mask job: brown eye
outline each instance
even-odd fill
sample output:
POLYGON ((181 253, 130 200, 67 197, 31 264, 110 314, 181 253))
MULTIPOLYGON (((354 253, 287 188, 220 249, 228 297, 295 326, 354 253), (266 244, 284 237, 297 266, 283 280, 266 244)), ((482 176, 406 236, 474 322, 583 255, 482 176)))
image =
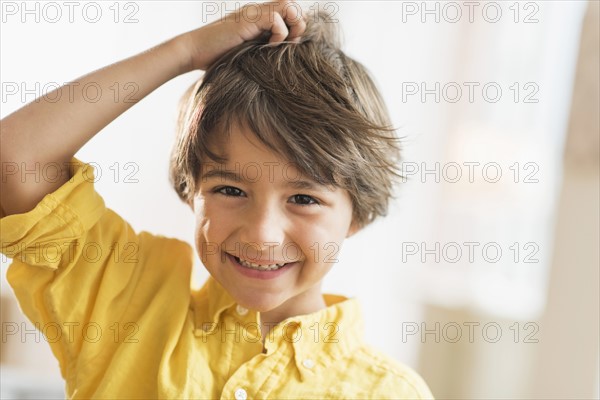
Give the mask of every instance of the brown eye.
POLYGON ((318 206, 319 202, 317 200, 310 196, 301 194, 296 194, 290 198, 292 203, 305 206, 306 205, 310 205, 317 204, 318 206))
POLYGON ((215 192, 218 193, 231 197, 239 197, 244 196, 244 192, 241 190, 237 188, 229 186, 224 186, 226 187, 221 187, 216 189, 215 192))

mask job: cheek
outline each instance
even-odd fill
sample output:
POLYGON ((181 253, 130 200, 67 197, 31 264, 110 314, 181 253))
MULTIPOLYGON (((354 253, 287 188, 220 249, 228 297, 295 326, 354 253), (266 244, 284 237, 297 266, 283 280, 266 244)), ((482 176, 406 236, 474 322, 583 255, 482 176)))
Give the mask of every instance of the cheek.
POLYGON ((199 243, 209 243, 220 244, 226 239, 227 235, 230 230, 232 222, 232 213, 227 210, 214 204, 209 201, 202 201, 195 208, 196 229, 195 227, 196 241, 199 243))
POLYGON ((347 233, 350 218, 346 217, 343 211, 339 210, 339 214, 332 213, 314 220, 298 221, 295 231, 294 240, 308 259, 317 264, 335 263, 337 259, 337 255, 342 245, 347 233))
POLYGON ((200 239, 205 228, 208 224, 209 220, 207 217, 205 207, 205 203, 202 198, 203 197, 198 196, 194 198, 193 205, 193 209, 195 220, 195 231, 196 241, 200 240, 200 239))
POLYGON ((196 248, 201 259, 204 265, 210 270, 215 258, 220 254, 221 243, 223 243, 225 236, 221 230, 223 226, 211 211, 210 208, 205 207, 205 203, 202 207, 196 207, 195 212, 195 238, 196 248))
POLYGON ((199 210, 195 206, 195 242, 198 253, 203 263, 206 265, 208 260, 206 258, 209 248, 208 244, 210 240, 207 236, 208 228, 210 225, 210 220, 206 216, 203 210, 199 210))

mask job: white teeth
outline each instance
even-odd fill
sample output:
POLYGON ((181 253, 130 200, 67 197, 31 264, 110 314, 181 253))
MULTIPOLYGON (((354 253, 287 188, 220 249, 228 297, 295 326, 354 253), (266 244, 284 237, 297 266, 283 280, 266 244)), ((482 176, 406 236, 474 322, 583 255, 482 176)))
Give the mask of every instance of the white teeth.
POLYGON ((285 265, 285 263, 283 264, 261 265, 246 261, 241 259, 237 257, 235 257, 236 261, 242 265, 248 268, 264 271, 271 270, 275 270, 285 265))

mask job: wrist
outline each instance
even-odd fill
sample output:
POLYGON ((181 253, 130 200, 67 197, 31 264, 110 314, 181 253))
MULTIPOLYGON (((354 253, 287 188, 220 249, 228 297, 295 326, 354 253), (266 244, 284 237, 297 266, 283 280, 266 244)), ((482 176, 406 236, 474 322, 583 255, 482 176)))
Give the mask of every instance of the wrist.
POLYGON ((191 55, 190 46, 190 39, 188 34, 185 33, 175 37, 164 44, 170 47, 171 51, 175 58, 178 62, 179 75, 189 72, 195 69, 193 65, 193 59, 191 55))

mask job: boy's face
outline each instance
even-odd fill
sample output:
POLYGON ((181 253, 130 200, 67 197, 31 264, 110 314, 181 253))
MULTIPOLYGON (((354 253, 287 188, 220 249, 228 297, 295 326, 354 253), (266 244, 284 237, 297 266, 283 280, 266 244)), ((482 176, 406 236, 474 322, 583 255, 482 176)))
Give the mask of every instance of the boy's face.
POLYGON ((352 225, 352 204, 348 191, 338 188, 332 190, 300 175, 295 167, 265 147, 247 128, 233 126, 228 140, 223 140, 216 154, 224 154, 228 160, 224 165, 215 164, 203 165, 203 172, 193 204, 196 220, 196 245, 205 266, 211 274, 240 305, 261 312, 273 310, 280 306, 302 312, 303 305, 320 301, 322 279, 337 261, 336 257, 344 239, 355 231, 352 225), (265 272, 250 268, 247 262, 268 266, 285 263, 283 267, 275 271, 265 272))

